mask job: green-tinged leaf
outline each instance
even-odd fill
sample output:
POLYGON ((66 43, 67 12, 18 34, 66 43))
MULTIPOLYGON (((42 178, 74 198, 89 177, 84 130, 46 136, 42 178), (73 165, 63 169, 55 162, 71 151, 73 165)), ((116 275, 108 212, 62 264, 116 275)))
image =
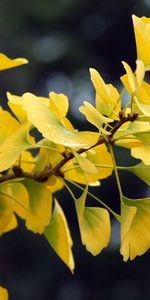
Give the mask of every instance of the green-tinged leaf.
POLYGON ((84 215, 85 203, 87 195, 88 190, 88 186, 87 184, 83 192, 79 198, 75 200, 75 206, 78 220, 80 232, 81 235, 82 233, 83 221, 84 215))
POLYGON ((129 171, 133 173, 143 181, 149 186, 150 186, 150 166, 148 166, 144 165, 142 162, 138 164, 131 167, 128 167, 127 171, 129 171))
POLYGON ((5 288, 4 288, 0 286, 0 299, 3 300, 8 300, 8 295, 9 297, 8 292, 5 288))
POLYGON ((1 235, 5 232, 11 221, 14 209, 14 206, 15 204, 13 199, 9 197, 9 195, 11 192, 11 188, 9 184, 4 184, 0 186, 0 235, 1 235))
POLYGON ((98 128, 99 130, 101 129, 103 124, 108 124, 109 122, 113 122, 113 119, 103 116, 93 105, 86 101, 84 101, 84 106, 81 106, 79 109, 81 113, 85 115, 86 119, 92 124, 98 128))
POLYGON ((44 233, 45 236, 48 241, 57 254, 73 273, 74 267, 74 261, 72 251, 72 240, 66 219, 64 213, 62 209, 57 201, 55 201, 55 205, 53 213, 51 219, 50 223, 46 229, 44 233))
POLYGON ((25 219, 26 219, 27 214, 29 207, 29 196, 27 191, 25 187, 22 183, 14 182, 12 183, 10 183, 11 189, 11 195, 14 199, 15 203, 14 210, 15 212, 20 218, 25 219), (16 198, 16 202, 15 200, 16 198))
POLYGON ((25 123, 22 125, 9 136, 1 143, 0 148, 0 171, 2 171, 6 170, 11 167, 18 157, 25 149, 30 148, 32 144, 29 142, 28 137, 28 133, 30 129, 31 125, 32 124, 26 123, 25 123))
POLYGON ((82 156, 79 154, 75 152, 74 151, 74 155, 76 159, 78 164, 79 164, 79 166, 83 172, 84 173, 93 174, 97 173, 97 170, 93 163, 89 160, 83 156, 82 156))
POLYGON ((25 111, 23 110, 22 105, 22 97, 20 96, 13 95, 9 92, 7 92, 7 97, 9 101, 8 100, 8 105, 17 118, 21 123, 27 122, 27 115, 25 111))
POLYGON ((84 246, 85 244, 87 251, 89 251, 93 256, 97 255, 108 245, 110 237, 110 221, 109 214, 107 210, 103 208, 87 207, 85 207, 84 211, 82 227, 81 232, 81 239, 84 246))
POLYGON ((54 143, 63 145, 68 147, 77 148, 88 148, 92 145, 96 143, 98 139, 98 134, 94 132, 79 132, 74 130, 70 130, 64 127, 61 122, 56 116, 56 115, 43 105, 35 98, 34 99, 33 94, 31 98, 29 93, 25 94, 24 93, 23 99, 24 97, 23 104, 23 108, 27 113, 28 119, 42 134, 46 139, 50 140, 54 143))
MULTIPOLYGON (((86 176, 88 184, 95 183, 100 179, 104 179, 112 174, 113 166, 111 156, 107 149, 106 144, 101 144, 103 145, 96 146, 79 156, 87 159, 94 165, 96 166, 97 172, 94 174, 86 173, 86 176), (109 168, 107 167, 109 164, 109 168)), ((82 169, 81 171, 81 166, 77 165, 75 161, 75 159, 74 159, 70 161, 62 168, 62 172, 64 172, 65 177, 81 184, 86 184, 85 176, 84 175, 82 169)))
POLYGON ((25 180, 21 182, 23 183, 28 192, 29 198, 29 209, 26 215, 26 226, 27 228, 35 233, 38 233, 42 234, 46 226, 49 224, 51 215, 52 203, 52 194, 48 188, 47 187, 47 183, 39 183, 32 180, 25 179, 25 180))
POLYGON ((131 91, 131 93, 135 93, 134 92, 136 89, 136 84, 135 77, 130 67, 126 62, 122 61, 122 63, 126 71, 128 80, 128 83, 130 87, 131 91))
POLYGON ((150 198, 136 199, 130 199, 126 197, 123 196, 122 201, 123 199, 121 210, 121 247, 120 251, 123 256, 125 262, 129 259, 133 260, 136 256, 139 256, 145 253, 150 247, 150 198))

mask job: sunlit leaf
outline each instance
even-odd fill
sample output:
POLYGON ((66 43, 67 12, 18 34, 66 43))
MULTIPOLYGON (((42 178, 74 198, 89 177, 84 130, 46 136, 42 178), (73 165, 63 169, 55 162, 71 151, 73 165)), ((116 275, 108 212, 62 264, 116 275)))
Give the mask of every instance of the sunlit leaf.
POLYGON ((121 211, 121 219, 122 217, 121 226, 121 247, 120 251, 124 258, 124 261, 126 261, 130 258, 132 261, 138 254, 139 256, 143 254, 149 249, 150 245, 150 233, 149 235, 150 229, 150 198, 136 199, 130 199, 123 196, 123 201, 121 211))
POLYGON ((108 245, 110 237, 110 220, 108 211, 106 209, 93 207, 85 207, 84 212, 82 227, 81 232, 81 237, 83 245, 85 245, 88 252, 89 251, 92 255, 97 255, 108 245))
POLYGON ((113 85, 109 84, 105 84, 105 83, 99 73, 94 69, 90 68, 91 79, 95 89, 96 93, 96 108, 101 114, 111 118, 115 120, 119 120, 118 115, 121 109, 121 104, 119 94, 117 90, 113 85))
POLYGON ((49 224, 51 215, 52 203, 52 194, 48 188, 46 187, 48 183, 39 183, 32 180, 25 179, 25 180, 21 182, 23 183, 27 190, 29 197, 29 209, 26 215, 26 227, 31 230, 35 233, 39 233, 42 234, 46 226, 49 224))
POLYGON ((51 111, 55 112, 58 115, 62 115, 60 116, 65 117, 68 111, 69 105, 68 101, 68 97, 63 94, 59 94, 52 92, 50 94, 49 92, 50 103, 50 107, 51 111))
POLYGON ((23 108, 27 111, 28 119, 42 134, 46 139, 50 140, 55 143, 74 148, 87 148, 96 143, 96 142, 98 138, 98 134, 94 132, 90 132, 86 131, 82 132, 78 132, 74 130, 69 130, 62 125, 61 121, 57 118, 53 112, 52 112, 46 107, 37 101, 37 99, 32 97, 30 99, 30 94, 28 93, 24 95, 23 108))
POLYGON ((140 18, 134 15, 132 16, 134 29, 136 44, 137 54, 137 58, 143 61, 146 71, 150 69, 150 30, 150 18, 148 18, 144 17, 140 18))
POLYGON ((28 63, 28 60, 24 58, 20 58, 12 59, 9 58, 5 55, 1 53, 0 54, 0 71, 11 68, 15 67, 28 63))
POLYGON ((72 252, 71 247, 72 249, 72 240, 68 226, 66 218, 62 209, 57 201, 55 201, 55 205, 53 213, 51 219, 50 223, 46 229, 44 233, 45 236, 48 241, 52 247, 61 259, 68 267, 73 273, 74 267, 74 261, 72 252))
POLYGON ((128 83, 130 87, 132 93, 136 90, 136 86, 135 77, 130 67, 126 62, 122 61, 122 63, 126 71, 128 80, 128 83))
POLYGON ((8 292, 5 288, 1 287, 0 288, 0 299, 3 300, 8 300, 8 295, 9 297, 8 292))
POLYGON ((11 186, 10 188, 9 184, 5 184, 0 186, 0 235, 3 234, 9 225, 9 224, 11 221, 13 213, 14 207, 15 204, 13 199, 9 197, 9 195, 11 192, 11 186))
POLYGON ((13 118, 9 112, 5 111, 1 108, 0 109, 0 121, 1 119, 0 126, 0 144, 5 140, 20 127, 20 126, 16 119, 14 117, 13 118), (9 127, 8 125, 9 123, 9 127))
POLYGON ((14 183, 10 183, 11 189, 11 197, 12 195, 14 199, 16 199, 15 203, 14 210, 18 216, 24 219, 26 218, 29 207, 29 196, 27 191, 24 185, 20 183, 16 182, 12 182, 14 183))
POLYGON ((0 148, 0 171, 3 171, 9 168, 18 158, 21 153, 26 149, 31 147, 31 144, 28 139, 28 133, 30 129, 31 125, 29 123, 25 123, 17 129, 1 143, 0 148))
MULTIPOLYGON (((94 174, 86 173, 87 180, 88 184, 89 184, 96 182, 97 184, 97 180, 106 178, 112 174, 113 166, 111 156, 107 149, 106 144, 101 144, 103 145, 96 146, 79 156, 83 156, 84 157, 94 165, 96 166, 97 171, 98 172, 94 174)), ((65 164, 65 165, 62 169, 62 170, 65 174, 65 178, 67 178, 82 184, 86 184, 85 176, 84 176, 83 172, 80 168, 79 165, 76 164, 75 159, 74 159, 65 164)))
POLYGON ((74 155, 80 167, 83 172, 84 173, 93 174, 97 173, 97 170, 93 163, 89 160, 83 156, 75 152, 74 151, 74 155))
POLYGON ((113 122, 113 119, 111 119, 102 115, 93 105, 86 101, 84 101, 84 106, 81 106, 79 109, 81 113, 85 115, 86 119, 92 124, 98 128, 100 130, 103 124, 108 124, 109 122, 113 122))
POLYGON ((148 166, 144 165, 142 162, 138 164, 130 167, 129 166, 127 170, 133 173, 148 185, 150 186, 150 166, 148 166))

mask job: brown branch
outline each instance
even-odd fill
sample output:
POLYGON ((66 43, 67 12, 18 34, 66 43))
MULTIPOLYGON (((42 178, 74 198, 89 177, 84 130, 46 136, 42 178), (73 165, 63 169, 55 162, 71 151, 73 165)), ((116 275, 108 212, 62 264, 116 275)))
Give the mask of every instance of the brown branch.
MULTIPOLYGON (((65 151, 62 155, 64 157, 53 169, 51 165, 47 166, 44 170, 38 172, 32 173, 23 171, 23 169, 18 166, 13 166, 12 171, 13 169, 13 174, 6 174, 1 176, 0 179, 0 183, 1 183, 15 179, 20 178, 28 178, 34 180, 38 182, 46 182, 50 176, 54 175, 62 177, 64 176, 62 172, 61 173, 61 168, 69 161, 74 158, 74 156, 71 152, 66 155, 65 151)), ((109 143, 113 144, 113 137, 114 135, 121 126, 125 123, 129 121, 132 122, 136 120, 138 116, 138 114, 137 113, 129 114, 126 116, 124 116, 122 110, 119 114, 119 116, 120 120, 115 124, 111 131, 109 135, 100 137, 96 143, 87 149, 82 149, 82 148, 77 151, 78 154, 81 154, 97 146, 102 144, 107 141, 109 143)))

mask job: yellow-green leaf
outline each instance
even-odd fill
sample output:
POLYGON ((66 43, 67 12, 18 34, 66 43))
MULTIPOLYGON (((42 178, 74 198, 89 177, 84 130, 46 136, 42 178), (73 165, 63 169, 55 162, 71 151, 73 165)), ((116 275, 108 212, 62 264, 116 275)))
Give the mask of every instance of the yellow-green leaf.
POLYGON ((8 300, 8 295, 9 297, 8 292, 5 288, 1 287, 0 288, 0 299, 3 300, 8 300))
POLYGON ((50 223, 46 229, 44 233, 45 236, 48 241, 54 250, 61 259, 68 267, 73 273, 74 267, 74 261, 72 251, 72 240, 68 226, 66 218, 62 209, 57 201, 55 201, 55 205, 53 213, 51 219, 50 223))
POLYGON ((47 183, 39 183, 32 180, 27 179, 23 181, 23 183, 26 188, 28 192, 29 198, 29 209, 26 215, 26 226, 30 231, 31 229, 34 233, 38 233, 42 234, 46 226, 49 224, 51 216, 52 202, 52 194, 48 188, 47 187, 47 183))
POLYGON ((61 120, 58 119, 55 114, 42 104, 35 98, 35 100, 32 96, 30 99, 30 93, 28 93, 24 95, 23 106, 24 109, 27 113, 29 122, 31 122, 42 134, 45 138, 57 144, 60 144, 68 147, 77 148, 88 148, 92 145, 95 144, 98 138, 98 133, 85 131, 81 132, 78 132, 74 130, 69 130, 62 125, 61 120))
POLYGON ((50 110, 54 112, 59 116, 59 115, 63 117, 65 117, 68 111, 69 105, 68 101, 68 97, 63 94, 59 94, 52 92, 50 94, 49 92, 50 104, 50 110))
POLYGON ((15 67, 28 63, 28 60, 24 58, 20 58, 12 59, 9 58, 5 55, 1 53, 0 54, 0 71, 11 68, 15 67))
POLYGON ((127 171, 129 171, 133 173, 143 181, 149 186, 150 186, 150 166, 148 166, 144 165, 142 162, 138 164, 127 168, 127 171))
POLYGON ((15 204, 13 199, 9 197, 9 195, 11 192, 11 188, 9 184, 4 184, 0 186, 0 235, 4 233, 9 225, 9 224, 11 221, 14 209, 14 206, 15 204))
POLYGON ((89 174, 93 174, 97 173, 97 170, 93 163, 89 160, 83 156, 75 152, 74 151, 74 155, 77 161, 77 162, 79 165, 84 174, 88 173, 89 174))
POLYGON ((117 120, 119 119, 118 115, 121 109, 121 103, 119 94, 117 90, 113 85, 109 84, 105 84, 105 83, 100 75, 96 70, 91 68, 90 70, 91 78, 93 84, 96 92, 96 108, 101 114, 111 118, 115 120, 117 120))
POLYGON ((136 256, 139 256, 143 254, 149 249, 150 245, 150 233, 149 235, 150 229, 150 198, 136 199, 130 199, 123 196, 123 201, 121 211, 121 247, 120 251, 123 256, 125 262, 129 259, 133 260, 136 256))
POLYGON ((88 251, 95 256, 96 255, 97 255, 108 245, 110 237, 110 220, 108 211, 106 209, 93 207, 85 207, 84 211, 83 220, 81 231, 81 237, 83 245, 85 245, 87 250, 88 251))
MULTIPOLYGON (((96 167, 97 171, 95 174, 86 173, 86 177, 88 184, 95 183, 97 183, 97 180, 106 178, 112 174, 113 166, 111 156, 107 149, 106 145, 102 143, 102 145, 97 146, 87 151, 83 154, 79 156, 87 159, 96 167)), ((85 176, 84 176, 83 172, 80 167, 76 164, 75 159, 74 159, 70 161, 62 168, 62 172, 64 172, 65 178, 67 178, 77 182, 81 184, 86 184, 85 176)))
POLYGON ((20 126, 16 119, 14 117, 13 118, 9 112, 5 111, 0 107, 0 121, 1 119, 0 126, 0 145, 5 140, 20 127, 20 126), (9 123, 9 127, 8 125, 9 123))

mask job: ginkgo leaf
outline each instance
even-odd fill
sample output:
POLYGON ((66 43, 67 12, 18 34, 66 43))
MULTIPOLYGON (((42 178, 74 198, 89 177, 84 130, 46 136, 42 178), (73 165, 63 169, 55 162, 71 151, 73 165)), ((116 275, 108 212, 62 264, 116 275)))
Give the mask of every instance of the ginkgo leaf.
POLYGON ((2 171, 6 170, 10 167, 11 167, 13 163, 17 160, 18 156, 26 149, 31 147, 32 145, 29 141, 28 137, 28 133, 31 127, 31 124, 27 123, 25 123, 17 129, 1 143, 0 148, 0 171, 2 171))
POLYGON ((50 110, 63 117, 65 117, 68 111, 69 105, 68 101, 68 97, 67 96, 63 94, 59 94, 52 92, 50 94, 49 92, 50 104, 50 110))
POLYGON ((110 237, 110 221, 109 214, 107 210, 103 208, 89 207, 85 207, 84 210, 83 220, 82 227, 80 230, 82 243, 86 246, 87 251, 89 251, 93 256, 97 255, 108 245, 110 237))
POLYGON ((27 115, 25 111, 23 110, 22 105, 22 98, 21 96, 13 95, 9 92, 7 92, 7 97, 9 101, 8 100, 8 105, 17 118, 21 123, 27 122, 27 115))
POLYGON ((74 151, 74 155, 80 167, 83 172, 84 173, 93 174, 97 173, 97 170, 93 163, 89 160, 83 156, 75 152, 74 151))
POLYGON ((136 43, 137 54, 137 58, 143 61, 145 68, 145 70, 150 70, 150 38, 149 40, 150 32, 150 18, 148 18, 144 17, 140 18, 134 15, 132 17, 136 43))
POLYGON ((24 109, 27 113, 29 122, 31 122, 42 134, 45 138, 57 144, 60 144, 68 147, 77 148, 88 148, 92 145, 95 144, 98 138, 98 133, 94 132, 90 132, 86 131, 78 132, 74 130, 69 130, 62 125, 61 121, 57 118, 53 112, 52 112, 46 107, 37 101, 37 98, 33 99, 33 97, 32 96, 30 100, 30 94, 28 93, 24 95, 23 107, 24 109))
POLYGON ((130 67, 126 62, 122 61, 122 63, 126 71, 128 80, 128 83, 130 87, 131 91, 131 93, 134 93, 135 89, 136 91, 136 86, 135 77, 130 67))
POLYGON ((51 175, 47 182, 47 188, 50 189, 51 193, 54 193, 62 189, 64 186, 63 182, 56 176, 52 175, 52 177, 51 175))
POLYGON ((36 157, 33 157, 31 153, 28 151, 24 151, 19 158, 14 164, 17 165, 20 163, 21 168, 25 171, 29 172, 33 171, 33 170, 35 167, 35 165, 37 161, 36 157))
POLYGON ((16 214, 12 214, 12 216, 9 223, 8 224, 4 231, 4 233, 6 233, 10 231, 15 229, 18 225, 17 219, 15 215, 16 214))
POLYGON ((98 128, 99 130, 101 129, 103 124, 108 124, 109 122, 113 122, 113 119, 111 119, 102 115, 94 106, 86 101, 84 101, 84 106, 81 106, 79 109, 81 113, 85 115, 86 119, 92 124, 98 128))
MULTIPOLYGON (((106 178, 112 174, 113 166, 111 156, 107 149, 106 144, 101 144, 103 145, 96 146, 82 154, 81 156, 85 157, 89 161, 96 167, 97 171, 95 174, 86 173, 86 176, 88 184, 94 183, 96 182, 97 184, 97 180, 106 178)), ((85 176, 84 176, 83 172, 80 167, 76 163, 74 159, 65 164, 61 171, 64 173, 65 177, 72 180, 82 184, 86 184, 85 176)))
POLYGON ((13 118, 9 112, 5 111, 0 107, 0 121, 1 119, 0 126, 0 144, 5 140, 20 127, 20 126, 16 119, 14 117, 13 118), (8 125, 9 123, 9 127, 8 125))
POLYGON ((136 158, 139 159, 141 159, 145 165, 150 165, 150 144, 146 144, 141 141, 141 144, 137 147, 133 147, 131 150, 131 155, 136 158))
POLYGON ((25 64, 29 63, 28 62, 28 60, 24 58, 20 58, 12 59, 9 58, 5 55, 1 53, 0 54, 0 71, 11 68, 15 67, 25 64))
POLYGON ((11 188, 9 184, 4 184, 0 186, 0 235, 3 234, 11 221, 14 209, 14 205, 15 205, 14 201, 9 195, 11 192, 11 188))
POLYGON ((9 297, 8 292, 5 288, 4 288, 0 286, 0 299, 3 300, 8 300, 8 295, 9 297))
POLYGON ((47 183, 39 183, 32 180, 24 179, 26 180, 22 181, 23 184, 27 190, 29 197, 29 208, 26 215, 26 226, 30 231, 31 229, 34 233, 38 233, 42 234, 46 226, 49 224, 51 216, 52 202, 52 194, 48 188, 47 187, 47 183))
POLYGON ((105 83, 99 73, 94 69, 90 68, 91 79, 95 89, 96 93, 96 108, 101 114, 111 118, 115 120, 117 120, 119 119, 118 115, 121 109, 121 103, 119 94, 117 90, 113 85, 109 84, 105 84, 105 83))
POLYGON ((66 218, 62 209, 57 201, 55 201, 55 205, 53 213, 51 219, 50 223, 45 230, 44 234, 46 238, 54 250, 61 259, 68 267, 73 273, 74 267, 74 261, 72 252, 72 248, 71 250, 73 244, 69 229, 66 218))
POLYGON ((84 215, 85 203, 86 199, 88 190, 88 186, 87 184, 83 192, 79 198, 75 200, 75 206, 78 220, 80 232, 80 235, 82 230, 83 224, 84 215))
POLYGON ((11 195, 15 200, 16 198, 14 209, 15 213, 21 218, 25 220, 27 215, 29 207, 29 196, 27 191, 24 185, 20 183, 16 182, 12 182, 14 183, 10 183, 11 191, 11 195))
POLYGON ((143 181, 149 186, 150 186, 150 166, 148 166, 144 165, 142 162, 138 164, 127 168, 127 171, 129 171, 133 173, 143 181))
POLYGON ((130 258, 132 261, 137 255, 139 256, 143 254, 149 249, 150 245, 150 233, 149 235, 150 229, 150 198, 136 199, 130 199, 126 197, 123 196, 122 200, 123 200, 122 206, 121 209, 121 247, 120 251, 123 256, 124 260, 125 261, 126 261, 130 258))

